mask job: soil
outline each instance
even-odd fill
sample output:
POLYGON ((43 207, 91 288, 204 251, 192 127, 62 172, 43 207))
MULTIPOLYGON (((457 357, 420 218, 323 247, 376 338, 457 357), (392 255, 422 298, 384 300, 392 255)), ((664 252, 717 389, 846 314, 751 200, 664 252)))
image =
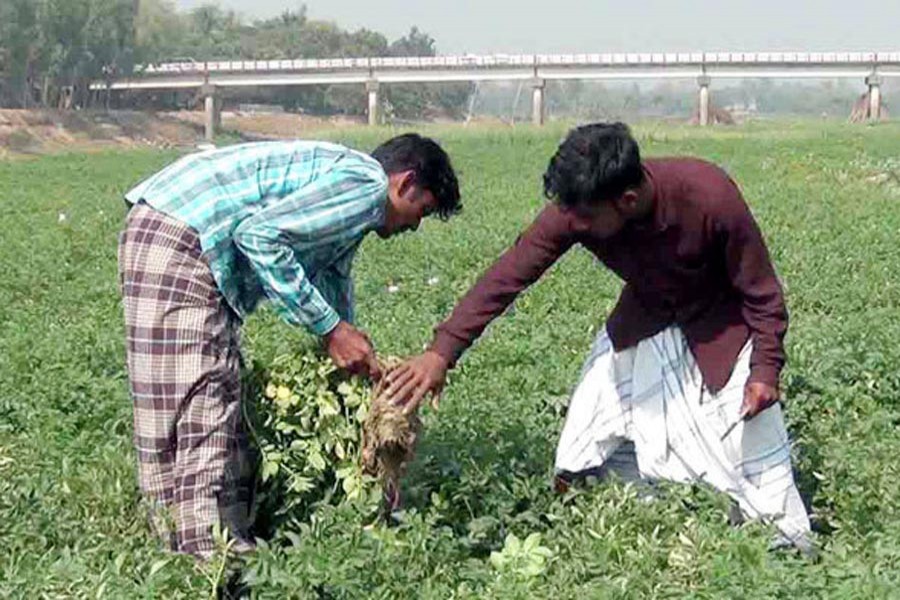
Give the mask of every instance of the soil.
MULTIPOLYGON (((204 113, 197 111, 160 112, 118 111, 68 111, 0 109, 0 156, 96 151, 121 147, 194 147, 204 142, 204 113)), ((222 112, 222 130, 244 140, 279 139, 302 137, 315 129, 355 126, 364 123, 363 118, 341 117, 315 117, 286 113, 254 113, 222 112)))

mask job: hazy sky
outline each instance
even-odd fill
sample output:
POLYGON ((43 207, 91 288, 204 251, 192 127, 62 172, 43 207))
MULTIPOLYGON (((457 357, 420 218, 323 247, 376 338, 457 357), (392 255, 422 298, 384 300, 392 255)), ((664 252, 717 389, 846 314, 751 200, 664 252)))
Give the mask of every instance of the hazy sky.
MULTIPOLYGON (((382 32, 392 39, 403 35, 413 24, 434 36, 440 53, 517 53, 540 52, 788 50, 900 50, 900 0, 592 0, 447 0, 440 2, 417 0, 311 0, 306 2, 310 18, 331 20, 350 30, 364 27, 382 32)), ((217 0, 221 6, 234 9, 248 18, 267 17, 301 6, 300 0, 217 0)), ((179 7, 192 8, 210 0, 174 0, 179 7)))

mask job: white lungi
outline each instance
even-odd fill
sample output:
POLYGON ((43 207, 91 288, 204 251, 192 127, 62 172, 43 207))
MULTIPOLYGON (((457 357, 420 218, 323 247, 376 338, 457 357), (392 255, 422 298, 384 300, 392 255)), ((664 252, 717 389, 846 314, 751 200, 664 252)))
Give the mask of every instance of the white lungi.
POLYGON ((607 463, 626 463, 620 456, 613 456, 625 442, 633 442, 637 474, 643 478, 684 482, 705 482, 735 499, 745 517, 773 523, 783 537, 805 552, 810 551, 809 519, 793 479, 789 441, 779 403, 741 423, 722 441, 721 437, 738 418, 750 369, 751 342, 742 349, 727 385, 714 395, 704 387, 699 369, 680 328, 670 327, 632 347, 616 353, 604 328, 597 336, 569 406, 566 421, 557 447, 556 470, 571 473, 597 469, 607 463))

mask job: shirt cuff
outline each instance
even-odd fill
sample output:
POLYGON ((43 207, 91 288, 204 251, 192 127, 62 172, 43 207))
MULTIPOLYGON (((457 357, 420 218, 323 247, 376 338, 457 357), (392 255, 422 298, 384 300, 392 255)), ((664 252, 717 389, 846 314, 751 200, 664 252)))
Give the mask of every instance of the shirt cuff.
POLYGON ((768 365, 755 365, 751 370, 748 382, 757 382, 766 384, 777 388, 779 383, 780 369, 779 367, 768 365))
POLYGON ((467 346, 451 335, 443 331, 437 331, 431 344, 429 350, 438 354, 447 361, 448 366, 453 367, 458 359, 467 346))
POLYGON ((341 319, 337 312, 329 306, 324 312, 323 317, 309 325, 309 327, 313 333, 321 337, 326 335, 336 328, 341 319))

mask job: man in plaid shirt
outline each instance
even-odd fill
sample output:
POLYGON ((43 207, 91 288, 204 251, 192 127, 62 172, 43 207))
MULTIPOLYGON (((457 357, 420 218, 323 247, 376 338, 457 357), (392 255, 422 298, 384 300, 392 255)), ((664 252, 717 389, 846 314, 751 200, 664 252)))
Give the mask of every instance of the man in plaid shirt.
POLYGON ((189 155, 140 183, 125 195, 131 207, 119 244, 120 279, 123 291, 129 377, 134 403, 135 440, 141 489, 151 508, 151 524, 171 549, 207 558, 213 551, 212 528, 218 522, 229 529, 244 549, 250 546, 248 527, 253 470, 246 452, 246 436, 241 419, 239 325, 266 298, 288 323, 304 326, 323 339, 325 349, 340 368, 377 379, 381 376, 370 338, 353 326, 352 258, 365 235, 374 231, 383 239, 418 226, 423 217, 435 214, 445 219, 460 210, 458 183, 448 156, 435 141, 409 133, 387 141, 369 156, 336 144, 302 141, 245 144, 189 155))

